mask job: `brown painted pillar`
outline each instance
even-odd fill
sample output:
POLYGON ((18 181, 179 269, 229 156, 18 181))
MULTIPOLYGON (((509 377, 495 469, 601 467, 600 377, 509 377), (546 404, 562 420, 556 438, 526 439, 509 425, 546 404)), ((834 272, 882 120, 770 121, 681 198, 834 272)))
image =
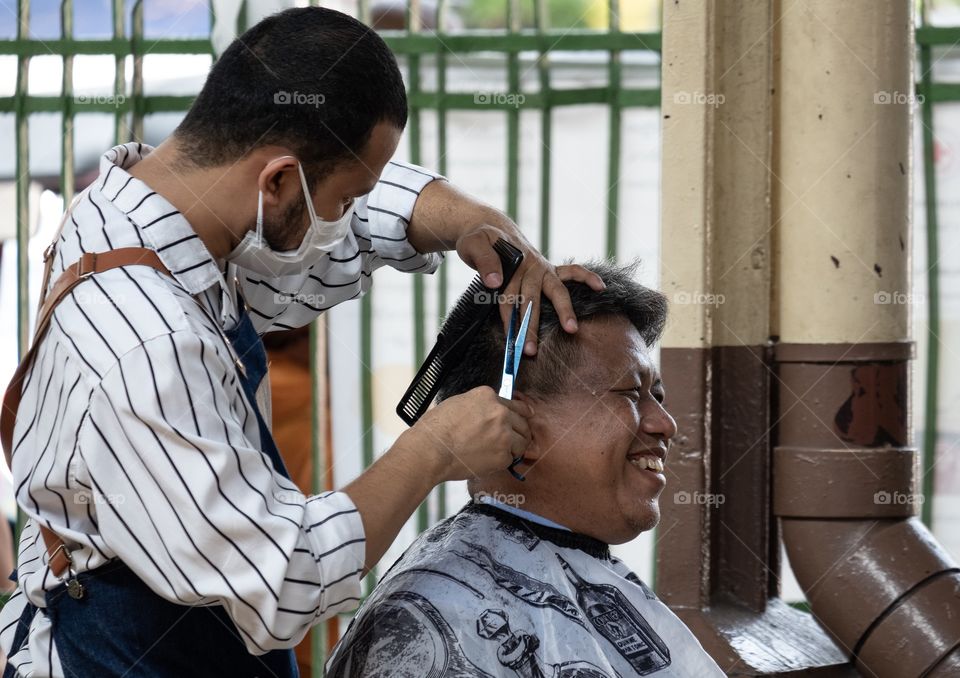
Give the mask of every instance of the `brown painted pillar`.
POLYGON ((663 117, 662 204, 662 288, 672 301, 670 322, 662 344, 661 361, 669 409, 676 416, 680 430, 667 463, 668 486, 661 499, 662 518, 657 537, 657 589, 661 597, 688 624, 721 667, 731 675, 783 675, 794 671, 816 670, 815 675, 851 675, 846 658, 810 616, 792 608, 778 598, 779 536, 771 508, 771 445, 773 378, 772 345, 773 253, 774 139, 776 19, 773 4, 765 0, 707 0, 664 4, 662 107, 663 117))
POLYGON ((775 169, 780 178, 775 194, 777 303, 778 443, 773 456, 774 499, 790 561, 817 617, 863 674, 883 678, 960 675, 960 571, 919 520, 919 457, 911 442, 909 371, 913 344, 909 341, 911 172, 911 130, 914 53, 911 3, 906 0, 805 1, 785 4, 779 26, 781 49, 778 71, 779 107, 775 126, 781 140, 775 169))
POLYGON ((739 0, 664 3, 663 57, 662 286, 674 303, 660 358, 670 406, 681 428, 669 460, 657 546, 657 592, 688 624, 729 675, 949 675, 959 659, 945 656, 960 642, 957 570, 915 517, 916 453, 909 446, 908 334, 910 162, 910 114, 912 30, 909 0, 739 0), (781 526, 792 566, 811 603, 813 616, 786 606, 779 597, 781 526))

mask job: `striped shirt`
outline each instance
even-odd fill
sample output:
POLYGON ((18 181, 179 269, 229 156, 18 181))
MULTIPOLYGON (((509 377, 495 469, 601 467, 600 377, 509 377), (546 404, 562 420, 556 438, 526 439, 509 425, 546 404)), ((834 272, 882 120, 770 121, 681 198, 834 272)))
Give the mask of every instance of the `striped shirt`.
POLYGON ((438 176, 418 167, 390 162, 373 192, 358 201, 349 236, 303 275, 267 279, 214 260, 188 222, 168 201, 125 171, 152 149, 136 142, 115 147, 102 156, 99 178, 79 196, 59 238, 50 282, 84 253, 131 246, 154 248, 174 279, 141 265, 93 275, 59 304, 25 385, 14 436, 13 473, 17 501, 29 519, 20 539, 17 593, 0 613, 0 646, 8 653, 26 600, 41 608, 30 627, 28 644, 8 660, 24 677, 63 676, 44 606, 44 592, 61 583, 51 574, 37 522, 49 526, 71 546, 78 571, 90 570, 119 557, 160 597, 185 605, 223 605, 252 653, 294 646, 317 620, 356 606, 366 545, 360 516, 348 496, 338 491, 307 497, 276 471, 260 447, 259 425, 238 380, 232 349, 223 334, 238 321, 238 286, 258 332, 302 326, 335 304, 358 297, 370 288, 372 271, 384 265, 411 272, 433 272, 442 256, 417 253, 405 235, 419 191, 438 176))

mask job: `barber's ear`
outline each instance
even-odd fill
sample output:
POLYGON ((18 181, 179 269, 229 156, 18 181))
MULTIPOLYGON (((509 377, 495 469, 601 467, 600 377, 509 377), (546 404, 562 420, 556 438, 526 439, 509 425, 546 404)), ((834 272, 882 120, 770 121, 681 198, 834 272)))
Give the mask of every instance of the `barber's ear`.
POLYGON ((259 190, 263 193, 264 206, 276 206, 282 204, 287 193, 301 190, 297 171, 298 161, 293 155, 286 155, 271 159, 263 168, 257 178, 259 190))

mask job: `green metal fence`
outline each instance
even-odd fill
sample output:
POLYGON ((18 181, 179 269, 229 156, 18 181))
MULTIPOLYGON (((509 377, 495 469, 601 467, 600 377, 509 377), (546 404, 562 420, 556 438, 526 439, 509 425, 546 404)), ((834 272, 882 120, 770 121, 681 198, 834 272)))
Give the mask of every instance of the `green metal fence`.
MULTIPOLYGON (((524 108, 538 110, 544 147, 551 147, 553 112, 560 107, 595 103, 606 107, 610 128, 607 156, 606 254, 617 256, 622 110, 629 107, 659 107, 660 91, 656 88, 623 87, 621 54, 626 51, 660 52, 660 34, 620 31, 620 0, 608 0, 610 24, 606 31, 548 29, 548 0, 533 0, 534 26, 521 27, 520 0, 505 0, 508 29, 503 31, 428 31, 420 29, 419 0, 409 0, 405 30, 383 32, 383 37, 405 65, 409 92, 410 116, 408 130, 411 161, 422 161, 425 111, 435 112, 439 172, 445 173, 448 148, 448 111, 478 109, 506 117, 506 212, 515 218, 518 212, 521 120, 518 107, 509 102, 477 102, 473 93, 447 91, 450 60, 478 51, 506 55, 507 93, 519 93, 521 85, 521 54, 535 54, 539 90, 525 93, 524 108), (590 51, 606 54, 608 82, 603 86, 562 89, 552 86, 552 57, 560 52, 581 53, 590 51), (436 88, 425 89, 421 71, 427 58, 436 72, 436 88)), ((104 39, 73 39, 73 0, 61 0, 61 38, 40 41, 29 36, 30 0, 17 0, 17 38, 0 40, 0 54, 18 58, 15 95, 0 97, 0 114, 13 114, 15 123, 16 193, 18 260, 18 344, 21 355, 28 343, 29 312, 28 293, 29 187, 28 125, 32 114, 49 112, 62 114, 60 189, 66 201, 72 198, 75 177, 74 124, 77 109, 73 98, 74 57, 78 55, 112 55, 115 62, 115 101, 85 103, 83 113, 112 113, 116 143, 142 138, 144 118, 152 114, 186 111, 193 96, 144 95, 143 58, 149 54, 213 54, 209 39, 144 38, 144 0, 135 0, 131 33, 126 33, 124 0, 112 0, 112 37, 104 39), (60 96, 38 96, 27 93, 31 57, 56 54, 64 62, 60 96), (134 57, 130 91, 126 84, 126 59, 134 57)), ((929 525, 932 513, 932 467, 936 434, 939 310, 936 179, 933 169, 933 113, 936 103, 960 101, 960 83, 933 82, 934 51, 951 49, 960 42, 960 28, 931 27, 922 23, 916 32, 921 76, 916 87, 923 98, 924 184, 928 233, 930 345, 926 367, 925 462, 923 518, 929 525)), ((372 372, 374 319, 371 293, 361 300, 361 363, 358 376, 361 386, 363 446, 361 459, 366 467, 374 460, 372 372)), ((543 153, 539 170, 540 247, 549 257, 551 242, 551 170, 549 153, 543 153)), ((418 276, 413 289, 413 364, 422 361, 427 347, 426 289, 418 276)), ((440 513, 432 516, 426 501, 417 512, 418 529, 425 529, 433 518, 442 516, 445 501, 442 487, 438 489, 440 513)), ((446 313, 447 271, 440 267, 437 307, 440 316, 446 313)), ((315 665, 322 664, 325 633, 315 634, 315 665)), ((439 0, 437 26, 443 26, 450 2, 439 0)), ((359 2, 360 18, 369 20, 369 2, 359 2)), ((315 457, 317 488, 323 463, 315 457)))

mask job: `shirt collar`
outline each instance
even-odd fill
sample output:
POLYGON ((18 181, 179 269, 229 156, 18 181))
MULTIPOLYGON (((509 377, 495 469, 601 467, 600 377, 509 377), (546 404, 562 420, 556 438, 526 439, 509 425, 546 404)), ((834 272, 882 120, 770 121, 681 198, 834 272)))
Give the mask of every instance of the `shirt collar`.
POLYGON ((570 531, 567 527, 532 512, 524 510, 512 505, 501 502, 488 495, 481 495, 476 499, 481 503, 490 505, 534 523, 561 530, 570 531))
POLYGON ((138 230, 145 245, 156 250, 160 259, 180 285, 193 296, 219 284, 221 292, 221 321, 236 316, 233 300, 222 272, 216 262, 185 217, 165 198, 139 179, 129 174, 127 170, 153 151, 153 147, 139 142, 131 142, 110 148, 100 159, 100 176, 95 184, 104 199, 114 204, 138 230))

